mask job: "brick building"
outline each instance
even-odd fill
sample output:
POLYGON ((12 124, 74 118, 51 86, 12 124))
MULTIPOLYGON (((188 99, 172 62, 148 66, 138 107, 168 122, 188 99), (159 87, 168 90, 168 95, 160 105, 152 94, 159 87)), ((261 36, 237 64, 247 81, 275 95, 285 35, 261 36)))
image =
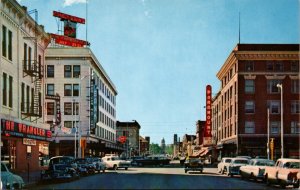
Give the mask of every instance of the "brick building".
POLYGON ((213 138, 217 143, 218 156, 224 156, 245 155, 255 156, 259 155, 263 156, 267 156, 267 147, 268 121, 267 110, 270 109, 269 120, 269 124, 270 138, 275 138, 275 158, 281 157, 281 143, 280 139, 281 135, 280 122, 281 124, 281 92, 277 85, 282 83, 283 95, 283 109, 284 157, 299 157, 299 128, 300 124, 299 119, 300 108, 299 81, 299 44, 238 44, 231 53, 217 74, 218 79, 221 81, 221 88, 213 100, 213 108, 212 129, 213 138))

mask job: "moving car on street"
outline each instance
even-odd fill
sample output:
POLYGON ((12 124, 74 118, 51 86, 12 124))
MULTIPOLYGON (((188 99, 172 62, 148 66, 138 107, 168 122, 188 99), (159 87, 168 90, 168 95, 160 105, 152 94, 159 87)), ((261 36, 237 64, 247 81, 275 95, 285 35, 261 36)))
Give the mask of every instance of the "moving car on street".
POLYGON ((199 157, 195 157, 189 156, 186 160, 184 164, 184 168, 185 172, 186 173, 190 171, 199 171, 201 174, 203 171, 203 163, 199 157))
POLYGON ((246 178, 248 179, 252 179, 256 181, 258 179, 264 179, 264 171, 266 166, 274 166, 274 164, 275 164, 273 160, 263 159, 251 159, 248 165, 242 166, 240 168, 240 174, 242 179, 246 178))
POLYGON ((148 166, 146 165, 160 166, 169 165, 171 160, 165 156, 157 155, 150 155, 152 156, 148 156, 144 158, 138 159, 135 160, 135 164, 139 166, 148 166))

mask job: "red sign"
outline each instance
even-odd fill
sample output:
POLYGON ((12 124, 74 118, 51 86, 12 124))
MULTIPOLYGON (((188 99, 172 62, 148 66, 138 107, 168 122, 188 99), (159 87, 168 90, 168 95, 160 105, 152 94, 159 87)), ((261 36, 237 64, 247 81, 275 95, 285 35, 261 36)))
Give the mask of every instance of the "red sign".
POLYGON ((66 36, 59 35, 55 34, 50 34, 51 36, 55 41, 55 43, 68 46, 77 47, 83 47, 84 45, 88 45, 89 43, 85 41, 73 38, 66 36))
POLYGON ((51 138, 52 136, 52 134, 50 130, 46 130, 44 129, 31 126, 16 122, 3 119, 1 119, 1 131, 6 134, 8 134, 12 136, 15 136, 25 138, 35 139, 42 140, 46 140, 46 138, 51 138))
POLYGON ((119 138, 119 142, 123 143, 122 144, 126 142, 126 136, 120 136, 119 138))
POLYGON ((53 16, 56 17, 61 18, 61 20, 67 20, 77 23, 85 24, 85 19, 78 17, 74 16, 59 12, 55 11, 53 11, 53 16))
POLYGON ((212 86, 208 85, 206 87, 206 122, 204 132, 204 139, 203 144, 206 145, 211 145, 212 143, 212 136, 211 132, 212 126, 211 120, 212 116, 211 108, 212 104, 212 92, 211 87, 212 86))

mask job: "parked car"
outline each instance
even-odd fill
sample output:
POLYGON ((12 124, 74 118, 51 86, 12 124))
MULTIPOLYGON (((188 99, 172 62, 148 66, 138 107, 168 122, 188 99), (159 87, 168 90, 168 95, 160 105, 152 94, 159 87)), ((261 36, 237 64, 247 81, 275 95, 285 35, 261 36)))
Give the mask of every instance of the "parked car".
POLYGON ((148 156, 142 159, 139 159, 135 160, 136 164, 139 166, 152 165, 156 165, 160 166, 169 165, 170 163, 170 159, 165 156, 155 155, 150 155, 152 156, 148 156))
POLYGON ((88 174, 92 171, 89 171, 89 166, 86 160, 84 159, 78 158, 74 160, 77 166, 77 170, 80 175, 83 176, 88 174))
POLYGON ((101 158, 93 157, 88 158, 86 159, 93 164, 95 168, 96 171, 101 172, 99 171, 105 172, 106 166, 105 164, 101 158))
POLYGON ((42 179, 48 179, 65 180, 70 180, 78 178, 79 176, 77 172, 74 168, 69 165, 64 163, 59 163, 61 164, 53 164, 49 165, 49 167, 42 175, 42 179))
POLYGON ((118 157, 120 156, 114 155, 105 155, 102 159, 108 169, 113 169, 115 170, 120 168, 124 168, 126 170, 130 167, 131 163, 130 161, 122 160, 118 157))
POLYGON ((300 166, 300 161, 299 159, 295 159, 281 158, 282 159, 278 159, 274 167, 267 167, 266 166, 264 175, 265 177, 265 181, 267 185, 275 184, 279 184, 282 188, 284 188, 288 185, 292 185, 296 188, 300 187, 299 186, 299 182, 297 182, 297 173, 299 172, 300 166))
POLYGON ((274 166, 275 162, 273 160, 263 159, 251 159, 248 165, 242 166, 240 168, 240 173, 242 180, 243 178, 254 179, 255 181, 258 179, 264 179, 264 171, 266 166, 274 166))
POLYGON ((193 157, 189 156, 186 160, 184 164, 184 168, 185 172, 186 173, 190 171, 199 171, 201 174, 203 171, 203 163, 199 157, 193 157))
POLYGON ((218 170, 217 168, 218 173, 224 174, 224 173, 228 171, 229 166, 232 159, 233 158, 227 157, 223 157, 221 161, 221 162, 218 163, 218 170))
POLYGON ((144 158, 143 156, 134 156, 136 157, 132 157, 131 160, 131 165, 133 166, 137 166, 138 165, 138 161, 141 160, 145 159, 144 158))
POLYGON ((96 169, 96 167, 92 162, 91 160, 84 158, 78 158, 76 159, 75 160, 75 161, 78 167, 82 168, 86 168, 88 174, 94 174, 96 169))
POLYGON ((234 175, 239 175, 240 173, 240 167, 248 164, 249 162, 250 161, 246 158, 236 157, 237 158, 233 158, 230 163, 228 169, 229 167, 228 172, 227 174, 231 176, 232 178, 233 176, 234 175))
POLYGON ((5 163, 1 162, 1 189, 20 189, 24 188, 25 184, 23 180, 20 176, 17 175, 12 173, 9 169, 5 163))

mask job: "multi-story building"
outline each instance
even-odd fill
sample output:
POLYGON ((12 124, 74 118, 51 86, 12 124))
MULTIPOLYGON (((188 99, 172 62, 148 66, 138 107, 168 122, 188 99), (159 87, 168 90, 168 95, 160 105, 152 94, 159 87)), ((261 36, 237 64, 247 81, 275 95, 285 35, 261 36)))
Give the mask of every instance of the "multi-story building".
POLYGON ((149 154, 149 143, 146 139, 141 136, 139 136, 139 142, 140 140, 139 145, 140 145, 139 154, 141 156, 145 156, 149 154))
POLYGON ((21 172, 27 171, 28 167, 30 171, 36 171, 42 169, 42 162, 38 162, 48 155, 49 138, 51 138, 50 126, 45 124, 43 114, 44 110, 42 108, 44 96, 44 88, 43 84, 44 80, 43 74, 44 62, 44 53, 50 41, 49 35, 44 31, 44 27, 37 24, 37 10, 28 11, 26 7, 22 6, 16 0, 2 0, 0 3, 0 37, 1 41, 0 50, 1 54, 0 59, 0 109, 1 131, 1 161, 8 162, 14 171, 21 172), (35 19, 31 18, 33 14, 35 19))
POLYGON ((281 157, 281 127, 283 127, 284 151, 284 157, 299 157, 300 108, 299 71, 299 44, 238 44, 231 53, 217 74, 218 79, 221 81, 221 89, 214 98, 212 111, 213 115, 212 121, 213 125, 213 137, 217 142, 217 149, 220 156, 248 155, 252 156, 259 155, 267 156, 267 147, 268 125, 270 138, 274 138, 275 144, 274 153, 276 158, 281 157), (283 110, 283 126, 281 126, 281 105, 283 110), (283 105, 281 103, 281 89, 278 85, 282 85, 283 105), (269 110, 269 120, 268 117, 268 108, 269 110))
POLYGON ((116 123, 117 129, 117 139, 122 136, 124 137, 125 136, 126 137, 126 141, 124 142, 124 146, 125 150, 121 156, 128 157, 126 158, 134 156, 139 155, 140 146, 139 142, 139 132, 141 127, 139 123, 135 120, 131 121, 133 122, 123 122, 117 121, 117 125, 116 123))
POLYGON ((72 155, 80 157, 87 155, 102 156, 106 153, 115 153, 122 151, 122 147, 117 144, 116 131, 116 98, 117 92, 116 88, 96 57, 88 47, 77 48, 71 47, 58 47, 54 45, 46 50, 46 78, 45 85, 46 101, 45 105, 46 111, 46 121, 52 125, 53 137, 53 141, 50 145, 51 151, 51 155, 72 155))

